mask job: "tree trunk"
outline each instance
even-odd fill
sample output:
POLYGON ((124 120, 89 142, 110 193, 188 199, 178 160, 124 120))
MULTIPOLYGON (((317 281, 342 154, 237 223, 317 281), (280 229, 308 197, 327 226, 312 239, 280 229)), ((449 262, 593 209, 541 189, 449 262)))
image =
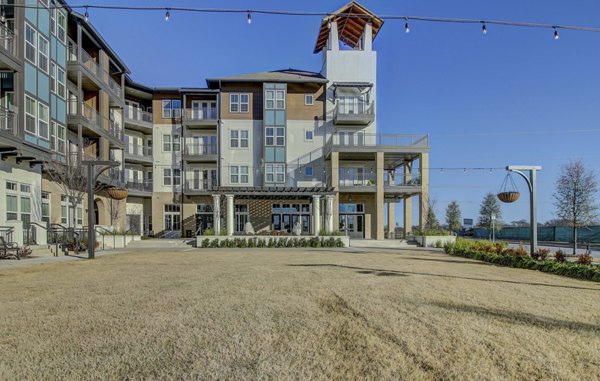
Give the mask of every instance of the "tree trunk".
POLYGON ((575 226, 574 225, 573 230, 574 235, 573 233, 574 238, 573 243, 573 255, 576 255, 577 253, 577 226, 575 226))

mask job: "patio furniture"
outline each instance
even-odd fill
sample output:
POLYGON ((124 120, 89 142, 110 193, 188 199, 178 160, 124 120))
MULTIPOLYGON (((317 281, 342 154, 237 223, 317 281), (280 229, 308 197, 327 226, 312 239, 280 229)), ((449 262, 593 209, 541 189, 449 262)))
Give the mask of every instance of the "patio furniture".
POLYGON ((20 261, 20 252, 19 254, 20 249, 17 243, 13 242, 7 242, 4 237, 0 236, 0 259, 5 259, 14 258, 20 261))

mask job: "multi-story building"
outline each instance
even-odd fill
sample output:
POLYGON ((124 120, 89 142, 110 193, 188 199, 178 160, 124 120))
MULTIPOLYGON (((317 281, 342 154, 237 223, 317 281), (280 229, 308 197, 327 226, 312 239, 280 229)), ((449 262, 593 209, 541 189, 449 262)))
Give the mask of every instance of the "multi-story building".
MULTIPOLYGON (((145 234, 166 237, 194 236, 209 228, 232 235, 242 233, 248 221, 256 231, 291 230, 298 223, 304 235, 340 230, 355 238, 382 239, 386 237, 385 225, 390 227, 388 237, 394 236, 396 202, 403 202, 405 232, 413 226, 412 197, 419 197, 419 224, 423 223, 428 187, 428 139, 426 135, 380 134, 377 125, 377 55, 372 45, 384 21, 354 1, 322 20, 314 53, 323 55, 322 71, 314 72, 292 69, 207 79, 207 88, 152 88, 133 81, 125 64, 84 17, 66 8, 35 11, 48 15, 48 25, 24 14, 21 24, 26 40, 14 54, 0 46, 0 58, 13 79, 0 82, 6 119, 2 134, 9 132, 13 146, 6 148, 4 138, 0 144, 2 159, 0 176, 16 178, 34 173, 38 183, 31 181, 39 195, 38 215, 31 220, 82 223, 88 211, 85 203, 75 211, 64 211, 65 197, 56 185, 43 177, 39 164, 61 155, 79 153, 86 157, 117 160, 123 163, 116 176, 99 178, 107 184, 123 184, 130 191, 118 222, 109 218, 112 202, 99 191, 94 200, 95 223, 130 228, 145 234), (38 38, 49 27, 48 79, 52 85, 44 86, 44 62, 45 43, 38 38), (35 47, 29 47, 28 40, 37 41, 35 47), (35 58, 35 66, 25 55, 35 58), (20 98, 26 105, 19 109, 20 98)), ((24 220, 19 210, 2 215, 5 220, 24 220)), ((17 7, 7 15, 31 12, 17 7)))

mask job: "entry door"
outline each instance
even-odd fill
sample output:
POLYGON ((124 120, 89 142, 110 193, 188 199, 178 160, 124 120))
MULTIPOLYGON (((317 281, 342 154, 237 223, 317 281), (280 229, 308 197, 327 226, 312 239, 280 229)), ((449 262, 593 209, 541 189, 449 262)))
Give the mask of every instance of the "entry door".
POLYGON ((196 214, 196 235, 202 235, 206 229, 211 228, 213 228, 213 214, 211 213, 198 213, 200 214, 196 214))
POLYGON ((238 233, 243 233, 246 222, 248 222, 248 206, 246 205, 235 205, 235 232, 238 233))
POLYGON ((339 217, 339 230, 344 233, 347 232, 348 236, 352 238, 364 238, 364 214, 341 214, 339 217))

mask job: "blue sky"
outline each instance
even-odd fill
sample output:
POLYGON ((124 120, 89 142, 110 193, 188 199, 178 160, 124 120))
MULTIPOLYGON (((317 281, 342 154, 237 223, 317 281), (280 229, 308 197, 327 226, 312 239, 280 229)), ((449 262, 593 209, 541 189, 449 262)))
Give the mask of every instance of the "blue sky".
MULTIPOLYGON (((404 34, 404 22, 390 20, 385 23, 374 44, 378 54, 378 129, 387 133, 426 133, 430 135, 431 167, 503 167, 509 164, 532 164, 544 166, 539 175, 539 221, 553 218, 553 187, 561 165, 571 159, 582 159, 600 174, 600 33, 561 31, 559 41, 552 39, 552 30, 488 25, 488 35, 481 34, 481 25, 460 25, 412 21, 410 34, 404 34)), ((322 56, 312 54, 319 25, 319 17, 304 17, 253 15, 253 23, 249 27, 243 14, 195 14, 171 12, 171 20, 164 23, 164 13, 92 10, 89 19, 130 68, 134 79, 149 86, 205 86, 204 78, 292 67, 319 72, 322 56)), ((361 3, 378 14, 476 18, 590 26, 600 26, 600 4, 596 1, 534 1, 530 0, 478 1, 474 0, 436 1, 383 1, 365 0, 361 3)), ((436 214, 442 219, 448 201, 458 200, 465 218, 477 218, 480 203, 485 193, 499 191, 505 171, 448 171, 432 170, 430 191, 437 204, 436 214)), ((140 1, 135 5, 180 6, 333 11, 345 3, 339 0, 297 1, 140 1)), ((504 221, 528 219, 527 196, 515 203, 503 206, 504 221)), ((97 0, 97 4, 130 4, 135 3, 113 0, 97 0)), ((525 182, 515 177, 520 190, 526 192, 525 182)))

